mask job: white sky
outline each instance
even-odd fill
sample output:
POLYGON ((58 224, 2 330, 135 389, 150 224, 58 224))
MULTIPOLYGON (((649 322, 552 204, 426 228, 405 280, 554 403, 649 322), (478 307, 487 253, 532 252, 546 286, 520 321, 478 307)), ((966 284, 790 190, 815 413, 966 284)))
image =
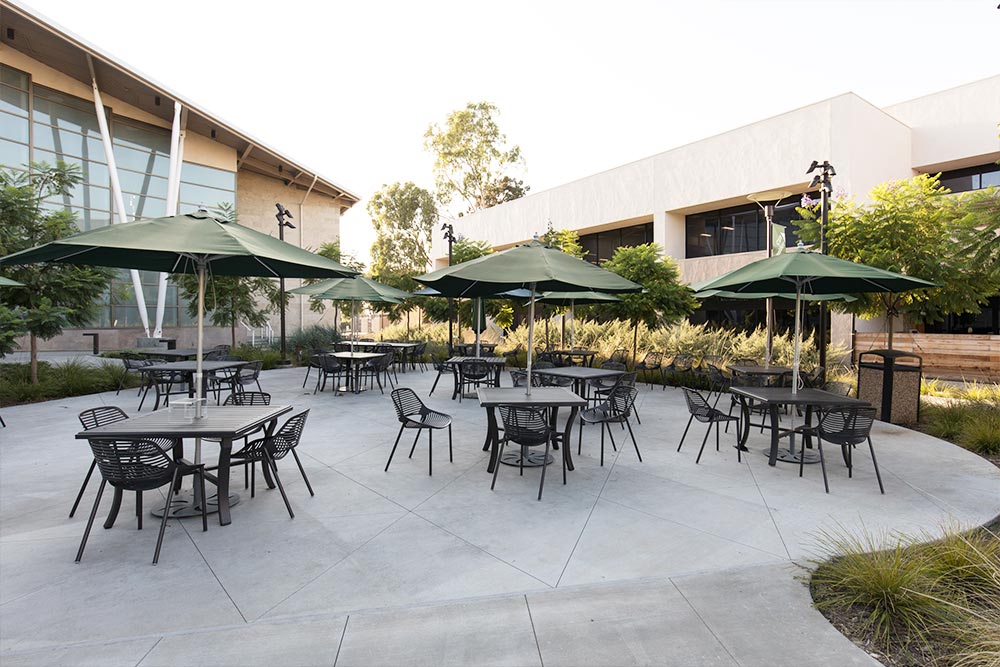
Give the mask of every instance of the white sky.
MULTIPOLYGON (((46 17, 294 159, 365 198, 385 183, 410 180, 430 189, 432 159, 423 151, 423 132, 469 101, 489 100, 501 109, 501 129, 522 148, 527 167, 525 178, 533 193, 848 91, 883 106, 1000 73, 1000 13, 996 0, 684 1, 479 1, 263 0, 22 0, 46 17)), ((345 250, 366 257, 373 237, 363 201, 344 216, 341 233, 345 250)))

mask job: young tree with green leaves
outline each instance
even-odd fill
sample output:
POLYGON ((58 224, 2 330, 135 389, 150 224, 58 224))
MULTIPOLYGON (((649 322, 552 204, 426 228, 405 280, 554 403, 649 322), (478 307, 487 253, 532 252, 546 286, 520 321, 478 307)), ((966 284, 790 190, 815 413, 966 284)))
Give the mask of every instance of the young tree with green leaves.
MULTIPOLYGON (((874 187, 869 194, 870 204, 859 204, 852 200, 838 200, 831 209, 826 232, 826 252, 830 255, 934 282, 938 288, 894 293, 858 294, 858 300, 837 307, 864 318, 871 318, 883 315, 887 318, 887 347, 893 348, 893 319, 901 316, 914 323, 928 323, 942 320, 946 314, 978 313, 991 295, 1000 289, 995 265, 984 265, 968 245, 956 242, 962 228, 960 223, 969 213, 970 196, 952 195, 939 184, 939 176, 923 174, 909 179, 887 182, 874 187)), ((819 240, 818 206, 800 207, 799 235, 806 243, 819 240)))
MULTIPOLYGON (((97 314, 97 300, 109 291, 115 269, 54 263, 5 267, 3 275, 23 283, 25 287, 0 290, 0 305, 17 310, 29 335, 31 378, 33 385, 38 383, 38 339, 47 340, 61 333, 65 327, 85 327, 97 314)), ((53 196, 69 194, 82 180, 78 166, 59 162, 54 167, 44 163, 30 163, 28 171, 0 169, 0 257, 76 234, 75 214, 65 209, 53 210, 42 203, 53 196)))
MULTIPOLYGON (((452 265, 457 265, 493 253, 492 248, 484 241, 471 239, 462 235, 458 235, 452 247, 452 265)), ((436 297, 428 297, 420 300, 421 307, 429 320, 439 322, 447 322, 448 316, 448 308, 447 299, 436 297)), ((458 308, 459 321, 472 321, 473 315, 473 308, 467 301, 458 308)))
POLYGON ((549 222, 547 231, 538 239, 542 242, 558 249, 577 258, 582 259, 586 256, 586 252, 579 241, 579 234, 575 230, 567 229, 555 230, 549 222))
POLYGON ((611 259, 603 263, 604 268, 645 287, 645 292, 619 295, 620 301, 599 308, 614 317, 629 320, 633 326, 633 364, 636 360, 638 327, 641 321, 651 328, 660 325, 668 325, 688 316, 696 310, 698 303, 687 286, 680 282, 677 265, 672 258, 661 254, 661 249, 657 244, 652 243, 631 247, 618 247, 611 259))
POLYGON ((445 206, 458 200, 458 205, 465 208, 457 214, 469 213, 523 197, 530 188, 510 172, 523 170, 523 160, 518 145, 507 147, 507 139, 497 124, 498 108, 487 102, 467 103, 466 108, 452 112, 445 121, 444 125, 432 124, 425 133, 425 148, 435 156, 434 170, 438 202, 445 206))
MULTIPOLYGON (((279 286, 276 280, 262 277, 217 276, 207 273, 205 287, 205 311, 214 326, 230 328, 232 346, 236 347, 236 327, 241 321, 252 327, 264 326, 269 320, 268 314, 279 312, 281 305, 279 286)), ((174 274, 171 279, 177 284, 186 303, 186 310, 189 316, 198 317, 198 277, 192 274, 174 274)), ((214 214, 231 222, 237 222, 237 215, 233 204, 221 203, 214 214)), ((286 305, 290 297, 286 294, 286 305)))

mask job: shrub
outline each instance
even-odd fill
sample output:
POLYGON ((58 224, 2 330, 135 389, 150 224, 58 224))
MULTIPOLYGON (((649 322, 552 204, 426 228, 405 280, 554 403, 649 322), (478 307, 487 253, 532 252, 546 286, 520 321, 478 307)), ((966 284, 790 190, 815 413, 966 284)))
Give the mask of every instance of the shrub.
POLYGON ((270 370, 276 367, 281 358, 280 350, 268 348, 260 348, 254 347, 248 344, 244 344, 230 350, 230 355, 238 358, 244 361, 263 361, 262 370, 270 370))
MULTIPOLYGON (((29 364, 0 364, 0 404, 7 405, 29 403, 109 391, 117 389, 125 372, 124 368, 119 362, 102 360, 96 366, 79 359, 72 359, 59 363, 39 362, 39 384, 31 385, 29 364)), ((139 380, 136 375, 128 375, 125 386, 130 387, 138 386, 139 380)))
POLYGON ((958 437, 960 444, 975 452, 985 455, 1000 455, 1000 409, 987 409, 976 410, 976 415, 966 421, 958 437))
MULTIPOLYGON (((341 336, 334 327, 323 325, 313 325, 301 329, 291 334, 286 336, 286 348, 297 357, 303 351, 325 347, 341 340, 341 336)), ((244 344, 237 349, 252 347, 244 344)), ((245 360, 258 360, 254 358, 245 360)), ((234 356, 239 356, 234 352, 234 356)))
POLYGON ((929 434, 949 441, 986 456, 1000 455, 1000 401, 990 401, 954 400, 944 404, 929 404, 922 407, 920 421, 920 428, 929 434))

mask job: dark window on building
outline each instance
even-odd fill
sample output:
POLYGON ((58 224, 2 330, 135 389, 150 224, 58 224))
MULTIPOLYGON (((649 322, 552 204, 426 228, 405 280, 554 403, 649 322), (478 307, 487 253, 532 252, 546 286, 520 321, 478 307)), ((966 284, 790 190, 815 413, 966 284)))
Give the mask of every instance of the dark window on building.
POLYGON ((596 264, 611 258, 618 247, 632 247, 653 242, 653 223, 647 223, 638 225, 609 230, 580 236, 580 243, 586 252, 585 259, 596 264))
MULTIPOLYGON (((765 250, 767 235, 766 219, 763 212, 758 204, 750 202, 745 205, 716 210, 686 216, 686 257, 690 258, 765 250)), ((797 229, 791 222, 800 218, 795 208, 801 205, 801 195, 795 195, 776 207, 774 223, 784 226, 786 246, 793 247, 798 243, 797 229)), ((815 200, 819 194, 809 193, 815 200)))
POLYGON ((1000 186, 1000 165, 992 163, 963 169, 941 172, 940 184, 954 193, 984 189, 994 186, 1000 186))

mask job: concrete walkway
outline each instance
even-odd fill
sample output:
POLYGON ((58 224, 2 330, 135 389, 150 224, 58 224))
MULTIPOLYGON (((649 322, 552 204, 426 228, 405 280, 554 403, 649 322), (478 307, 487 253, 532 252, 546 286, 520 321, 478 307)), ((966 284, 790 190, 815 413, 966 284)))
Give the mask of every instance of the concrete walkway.
MULTIPOLYGON (((149 566, 156 530, 135 531, 128 498, 113 530, 94 529, 82 564, 72 563, 96 484, 74 520, 65 518, 89 462, 87 445, 74 439, 77 411, 104 403, 135 410, 135 394, 90 396, 2 410, 9 427, 0 431, 0 663, 7 665, 93 664, 166 665, 532 664, 811 665, 873 664, 872 659, 836 632, 811 605, 807 589, 798 578, 819 548, 816 535, 823 530, 899 531, 934 536, 944 525, 977 525, 1000 513, 1000 470, 964 450, 906 429, 878 423, 874 437, 887 495, 880 496, 868 455, 859 451, 852 480, 836 454, 830 457, 831 494, 825 495, 818 467, 766 466, 766 436, 751 434, 751 453, 738 465, 730 433, 719 453, 708 447, 700 465, 693 464, 704 427, 695 424, 680 454, 675 449, 688 417, 680 391, 642 388, 639 407, 643 424, 635 429, 644 461, 629 447, 611 453, 600 467, 598 429, 585 430, 583 452, 564 487, 558 473, 548 477, 542 502, 535 501, 539 471, 503 467, 493 493, 482 450, 486 417, 475 401, 451 402, 445 378, 428 403, 455 416, 455 461, 449 464, 443 433, 435 439, 434 476, 428 478, 426 439, 409 460, 402 445, 388 473, 382 471, 397 428, 388 394, 315 395, 301 388, 302 369, 263 373, 262 383, 277 402, 312 409, 300 451, 317 496, 310 497, 290 460, 280 467, 297 518, 290 520, 277 492, 264 490, 234 507, 232 525, 201 532, 197 521, 170 523, 159 566, 149 566)), ((400 381, 426 398, 434 373, 401 374, 400 381)))

